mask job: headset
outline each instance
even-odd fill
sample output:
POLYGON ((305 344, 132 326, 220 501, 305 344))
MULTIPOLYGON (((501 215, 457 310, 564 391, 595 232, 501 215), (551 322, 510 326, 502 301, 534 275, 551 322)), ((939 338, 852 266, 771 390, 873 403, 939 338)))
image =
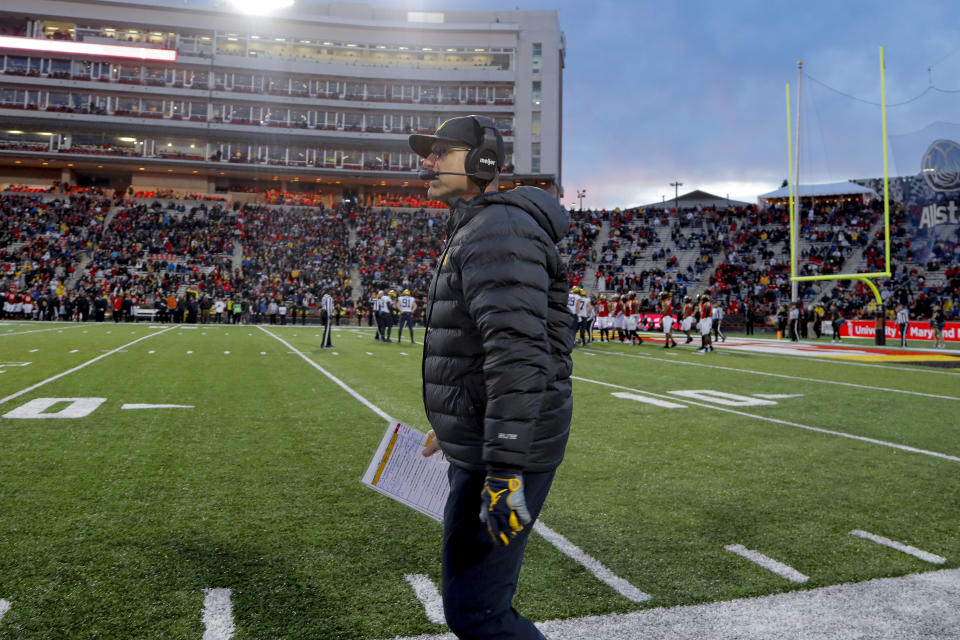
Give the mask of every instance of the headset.
POLYGON ((479 145, 470 149, 464 163, 465 172, 439 172, 429 169, 419 169, 418 178, 424 180, 432 180, 441 175, 464 175, 469 177, 482 188, 497 178, 502 167, 505 156, 503 140, 499 135, 494 121, 486 116, 471 115, 478 137, 481 141, 479 145))

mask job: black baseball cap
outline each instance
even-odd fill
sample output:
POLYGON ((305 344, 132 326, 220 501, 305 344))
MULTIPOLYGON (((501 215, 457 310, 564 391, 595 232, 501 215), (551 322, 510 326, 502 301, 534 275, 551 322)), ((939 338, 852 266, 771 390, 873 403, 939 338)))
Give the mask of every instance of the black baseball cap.
POLYGON ((451 118, 443 122, 433 135, 413 134, 409 136, 409 144, 413 151, 425 159, 432 151, 433 145, 438 141, 448 142, 457 145, 463 145, 472 149, 482 145, 484 133, 484 124, 488 124, 496 133, 498 144, 498 159, 502 166, 502 136, 490 119, 483 116, 476 116, 470 115, 451 118))

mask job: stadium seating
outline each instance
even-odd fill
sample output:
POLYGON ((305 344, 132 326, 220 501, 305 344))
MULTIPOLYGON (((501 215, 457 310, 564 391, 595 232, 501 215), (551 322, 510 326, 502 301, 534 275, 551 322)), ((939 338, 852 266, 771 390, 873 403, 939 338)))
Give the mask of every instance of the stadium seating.
MULTIPOLYGON (((9 184, 0 200, 0 289, 78 291, 138 296, 146 309, 170 295, 181 296, 187 291, 245 300, 251 306, 262 300, 281 300, 313 314, 324 289, 330 286, 343 309, 368 300, 377 290, 404 287, 423 299, 443 244, 447 209, 407 193, 368 193, 364 200, 371 206, 325 206, 325 194, 271 190, 254 195, 261 204, 229 205, 225 196, 167 190, 128 190, 126 198, 109 201, 102 190, 55 183, 47 186, 9 184)), ((761 315, 775 315, 790 294, 787 211, 773 206, 673 212, 611 210, 571 211, 570 232, 558 246, 567 261, 571 285, 582 286, 594 294, 636 291, 643 310, 655 309, 658 294, 665 290, 680 296, 707 291, 733 314, 749 299, 761 315)), ((803 274, 882 271, 884 238, 880 203, 865 204, 849 202, 820 205, 802 215, 798 258, 803 274)), ((893 279, 881 283, 885 294, 906 291, 919 304, 917 313, 928 313, 933 300, 942 300, 951 318, 960 313, 960 239, 937 242, 925 263, 915 262, 905 212, 895 207, 891 227, 893 279)), ((800 293, 807 305, 829 300, 837 303, 849 318, 873 313, 873 295, 863 284, 832 280, 801 284, 800 293)))

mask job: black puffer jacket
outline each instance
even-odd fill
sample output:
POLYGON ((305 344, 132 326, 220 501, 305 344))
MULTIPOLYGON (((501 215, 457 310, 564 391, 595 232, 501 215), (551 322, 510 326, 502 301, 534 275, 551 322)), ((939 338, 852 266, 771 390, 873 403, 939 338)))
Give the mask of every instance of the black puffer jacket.
POLYGON ((555 469, 561 462, 569 433, 572 412, 571 357, 573 342, 566 305, 568 284, 566 271, 555 245, 568 232, 569 218, 552 195, 534 187, 522 187, 501 193, 489 193, 453 205, 447 231, 447 243, 431 287, 425 314, 427 327, 423 363, 423 393, 426 412, 445 454, 453 463, 476 471, 491 467, 509 467, 534 472, 555 469))

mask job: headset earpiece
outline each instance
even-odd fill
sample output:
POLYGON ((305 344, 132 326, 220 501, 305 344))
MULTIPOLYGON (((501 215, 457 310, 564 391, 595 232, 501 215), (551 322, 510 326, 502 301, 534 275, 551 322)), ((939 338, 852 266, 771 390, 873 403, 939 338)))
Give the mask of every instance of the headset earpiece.
POLYGON ((485 116, 471 116, 480 136, 481 144, 470 150, 465 160, 465 171, 478 183, 482 183, 482 187, 495 180, 502 168, 504 153, 502 139, 499 135, 493 120, 485 116))

